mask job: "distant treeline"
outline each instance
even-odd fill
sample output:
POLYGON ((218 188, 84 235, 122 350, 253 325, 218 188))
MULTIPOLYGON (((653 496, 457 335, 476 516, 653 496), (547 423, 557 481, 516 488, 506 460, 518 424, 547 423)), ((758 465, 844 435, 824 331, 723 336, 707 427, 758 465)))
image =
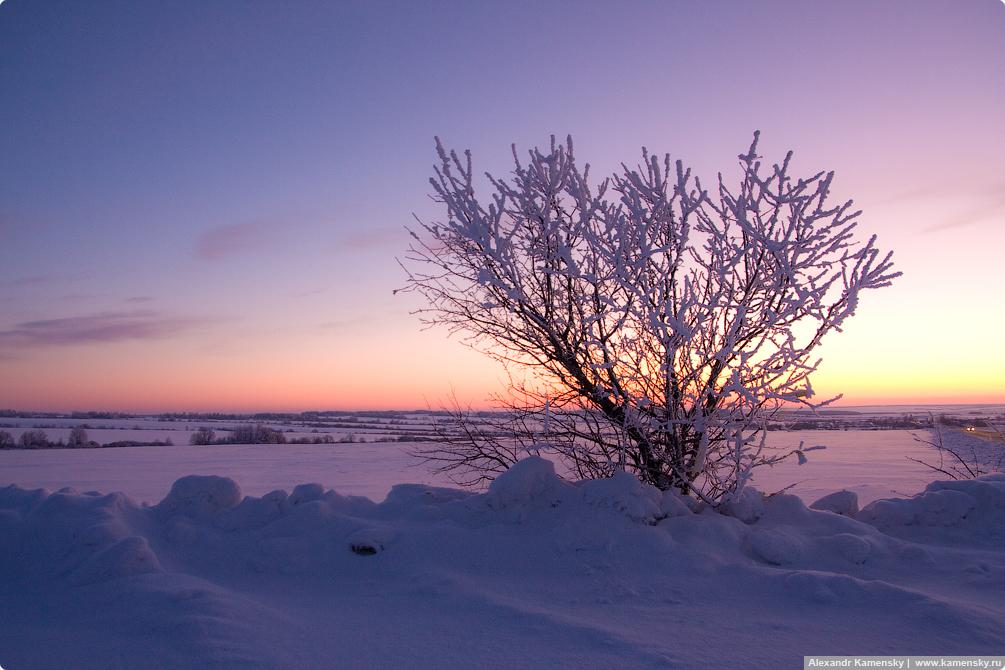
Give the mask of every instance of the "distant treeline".
POLYGON ((172 446, 173 442, 169 439, 164 440, 144 441, 121 440, 103 444, 88 439, 86 431, 82 425, 71 429, 69 438, 65 442, 61 439, 54 442, 49 440, 47 434, 42 429, 35 429, 24 431, 16 442, 9 432, 0 430, 0 448, 5 449, 102 448, 107 448, 137 446, 172 446))
MULTIPOLYGON (((88 438, 85 427, 81 425, 71 429, 69 438, 65 442, 61 439, 55 442, 50 440, 43 429, 25 430, 17 441, 8 431, 0 431, 0 449, 100 448, 129 447, 136 446, 173 446, 171 439, 147 441, 122 440, 101 444, 88 438)), ((262 424, 246 424, 237 426, 225 437, 217 438, 213 430, 203 426, 191 435, 190 444, 197 445, 222 444, 286 444, 287 440, 283 432, 268 427, 262 424)), ((290 443, 334 443, 332 436, 326 434, 291 440, 290 443)), ((355 441, 351 435, 340 440, 347 442, 355 441)))
POLYGON ((193 445, 230 444, 284 444, 288 441, 282 431, 273 429, 261 424, 243 424, 235 427, 227 437, 217 438, 214 430, 208 427, 201 427, 191 435, 189 443, 193 445))
MULTIPOLYGON (((326 444, 364 442, 352 433, 342 435, 336 440, 331 434, 317 434, 300 438, 288 439, 282 431, 273 429, 261 424, 245 424, 237 426, 224 437, 217 437, 215 431, 211 428, 203 426, 194 432, 190 438, 190 444, 196 445, 243 444, 326 444)), ((401 441, 402 442, 427 441, 427 438, 410 435, 403 435, 397 438, 385 437, 377 438, 379 442, 401 441)))
MULTIPOLYGON (((353 433, 342 434, 336 439, 330 434, 321 434, 315 429, 313 435, 289 439, 283 431, 271 428, 261 423, 244 423, 231 428, 218 428, 226 436, 218 437, 215 430, 204 425, 194 432, 188 441, 192 445, 253 444, 327 444, 365 442, 365 438, 357 436, 353 433)), ((100 448, 146 446, 173 446, 172 439, 147 441, 121 440, 102 444, 89 439, 86 430, 91 427, 85 423, 71 429, 68 440, 51 441, 46 433, 38 427, 23 432, 16 441, 10 432, 0 430, 0 449, 27 449, 100 448)), ((408 432, 397 437, 383 436, 376 438, 375 442, 420 442, 431 441, 436 438, 416 434, 417 430, 408 432)))
POLYGON ((119 412, 73 412, 69 414, 64 413, 42 412, 20 411, 9 409, 0 409, 0 418, 39 419, 125 419, 137 418, 133 415, 119 412))
POLYGON ((813 419, 800 417, 793 421, 775 422, 767 422, 767 430, 907 430, 933 428, 935 424, 957 427, 983 427, 992 422, 998 423, 1005 420, 1005 415, 975 418, 960 418, 943 415, 934 418, 930 416, 919 417, 914 415, 903 415, 899 417, 882 417, 854 418, 850 417, 813 419))

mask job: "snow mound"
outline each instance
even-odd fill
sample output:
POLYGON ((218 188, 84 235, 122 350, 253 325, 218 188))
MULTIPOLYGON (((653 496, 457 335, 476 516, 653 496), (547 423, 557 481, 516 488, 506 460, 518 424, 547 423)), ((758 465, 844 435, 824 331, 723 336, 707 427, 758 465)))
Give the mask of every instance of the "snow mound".
POLYGON ((717 509, 722 514, 736 518, 749 525, 755 523, 764 513, 764 493, 748 487, 743 489, 739 494, 726 494, 717 509))
POLYGON ((492 481, 484 498, 485 504, 503 515, 505 519, 518 522, 524 520, 529 513, 535 510, 554 508, 576 496, 577 490, 556 475, 553 463, 538 456, 531 456, 516 463, 492 481))
POLYGON ((865 507, 858 515, 857 520, 872 525, 889 535, 915 542, 937 544, 957 544, 965 542, 974 546, 1005 548, 1005 474, 996 473, 982 476, 975 480, 939 481, 929 484, 924 491, 910 498, 877 500, 865 507))
POLYGON ((310 483, 296 486, 288 498, 290 506, 296 506, 302 503, 311 502, 318 499, 324 494, 325 490, 324 485, 317 483, 310 483))
POLYGON ((756 529, 748 537, 748 541, 756 555, 769 563, 776 565, 790 564, 795 563, 804 557, 806 553, 801 539, 794 534, 784 529, 756 529))
POLYGON ((830 511, 807 508, 799 497, 786 494, 777 494, 763 500, 763 515, 753 524, 746 526, 742 541, 742 549, 747 555, 770 565, 806 570, 833 572, 845 572, 861 565, 874 568, 883 557, 894 553, 899 541, 884 535, 876 528, 853 519, 830 511))
POLYGON ((585 481, 579 488, 585 502, 596 507, 610 509, 626 516, 635 521, 652 524, 667 515, 662 513, 661 508, 663 493, 657 488, 642 483, 632 474, 619 470, 610 478, 585 481))
POLYGON ((361 555, 372 555, 384 550, 390 545, 393 539, 393 531, 386 528, 366 528, 352 534, 347 538, 347 542, 352 552, 361 555))
POLYGON ((473 495, 469 492, 455 489, 416 484, 400 484, 392 487, 381 506, 387 509, 393 508, 402 509, 437 505, 465 499, 473 495))
POLYGON ((240 486, 233 479, 217 476, 190 475, 176 480, 166 498, 156 506, 157 511, 166 516, 181 515, 190 517, 211 516, 238 506, 242 498, 240 486))
POLYGON ((129 536, 99 550, 87 558, 80 567, 70 575, 70 582, 75 585, 91 584, 125 577, 158 572, 162 569, 156 556, 149 546, 147 539, 141 536, 129 536))
MULTIPOLYGON (((563 506, 570 511, 584 505, 595 508, 612 511, 639 523, 654 524, 669 514, 663 512, 664 494, 657 488, 640 482, 635 476, 624 471, 616 471, 612 477, 578 482, 574 485, 563 480, 556 475, 553 463, 538 456, 531 456, 516 463, 493 481, 484 497, 484 505, 500 514, 505 521, 521 522, 533 515, 563 506)), ((673 515, 691 513, 680 509, 685 506, 680 501, 668 500, 665 505, 673 515)))
POLYGON ((221 529, 232 531, 242 528, 251 528, 262 527, 278 519, 291 509, 286 492, 281 490, 275 490, 259 498, 247 496, 235 507, 224 512, 214 519, 214 524, 221 529))
POLYGON ((671 490, 662 493, 659 505, 661 516, 665 518, 673 518, 693 514, 696 510, 697 506, 693 498, 682 496, 677 490, 671 490))
POLYGON ((867 540, 860 536, 852 533, 840 533, 829 537, 827 541, 839 555, 848 561, 854 564, 862 564, 873 554, 873 547, 867 540))
POLYGON ((808 508, 816 510, 828 511, 851 518, 856 518, 859 512, 859 508, 858 495, 854 491, 843 490, 825 496, 812 503, 808 508))
POLYGON ((807 508, 797 496, 780 494, 766 498, 750 488, 720 511, 673 491, 660 492, 622 471, 603 481, 565 482, 547 460, 532 456, 514 465, 481 494, 421 485, 399 485, 379 504, 312 484, 241 499, 239 485, 224 477, 184 477, 156 507, 140 505, 125 495, 0 488, 0 595, 18 607, 0 608, 0 662, 5 667, 295 668, 402 667, 430 670, 476 667, 602 667, 617 670, 668 667, 787 667, 804 655, 836 648, 862 654, 990 654, 1005 646, 1004 476, 991 476, 969 482, 937 482, 913 499, 878 501, 853 518, 833 511, 849 509, 847 495, 825 510, 807 508))

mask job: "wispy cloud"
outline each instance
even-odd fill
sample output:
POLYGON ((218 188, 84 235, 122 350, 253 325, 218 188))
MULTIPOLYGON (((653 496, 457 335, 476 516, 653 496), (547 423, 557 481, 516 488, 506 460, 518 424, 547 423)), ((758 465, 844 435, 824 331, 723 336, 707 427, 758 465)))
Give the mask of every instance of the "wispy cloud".
POLYGON ((62 283, 73 283, 93 278, 96 274, 92 271, 82 271, 73 273, 56 273, 23 277, 8 281, 5 285, 13 287, 62 283))
POLYGON ((308 290, 303 291, 292 295, 293 298, 305 298, 314 296, 322 294, 329 290, 332 286, 325 286, 320 288, 308 290))
POLYGON ((941 222, 921 229, 920 233, 928 233, 967 226, 988 221, 995 218, 1005 218, 1005 183, 986 183, 984 184, 970 184, 958 187, 943 186, 906 191, 878 201, 874 204, 883 205, 897 205, 907 202, 924 201, 945 207, 945 202, 955 203, 956 213, 943 217, 941 222))
POLYGON ((400 246, 404 245, 407 241, 407 234, 403 229, 393 228, 395 229, 386 228, 376 230, 359 232, 353 235, 348 238, 345 243, 346 247, 352 249, 368 249, 385 247, 400 246))
POLYGON ((127 340, 140 340, 161 339, 175 335, 197 324, 198 320, 164 316, 154 311, 135 311, 116 313, 105 313, 96 315, 24 322, 7 331, 0 331, 0 347, 17 349, 56 346, 67 346, 80 344, 117 342, 127 340))
POLYGON ((313 325, 316 334, 327 335, 334 332, 353 331, 364 325, 371 325, 380 321, 381 317, 378 315, 370 313, 360 312, 348 318, 334 321, 329 321, 317 323, 313 325))
POLYGON ((212 230, 200 236, 197 242, 196 256, 204 260, 217 261, 233 255, 252 250, 265 245, 266 241, 266 232, 269 226, 266 222, 259 221, 246 223, 227 225, 212 230))
POLYGON ((926 233, 961 227, 996 218, 1005 219, 1005 185, 991 197, 986 198, 982 204, 964 211, 940 224, 926 228, 922 232, 926 233))

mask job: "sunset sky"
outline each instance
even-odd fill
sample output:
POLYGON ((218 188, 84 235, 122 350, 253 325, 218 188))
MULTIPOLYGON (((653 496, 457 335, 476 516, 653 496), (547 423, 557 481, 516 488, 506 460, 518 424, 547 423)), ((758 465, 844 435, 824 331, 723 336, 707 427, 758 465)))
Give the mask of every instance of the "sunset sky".
POLYGON ((510 144, 523 151, 572 134, 578 159, 599 176, 639 161, 642 147, 682 159, 710 184, 717 172, 738 176, 737 157, 761 130, 760 154, 773 163, 792 150, 797 174, 835 170, 834 200, 855 199, 863 238, 875 233, 904 275, 889 288, 867 293, 845 331, 828 336, 814 383, 818 399, 844 392, 846 404, 1005 402, 1005 5, 1001 0, 725 0, 588 2, 420 2, 259 0, 4 0, 0 6, 0 408, 46 411, 288 411, 435 407, 451 393, 478 406, 502 386, 502 368, 439 329, 421 330, 418 294, 392 294, 406 283, 399 262, 410 242, 404 226, 443 218, 429 195, 436 134, 448 148, 472 149, 476 168, 504 176, 510 169, 510 144))

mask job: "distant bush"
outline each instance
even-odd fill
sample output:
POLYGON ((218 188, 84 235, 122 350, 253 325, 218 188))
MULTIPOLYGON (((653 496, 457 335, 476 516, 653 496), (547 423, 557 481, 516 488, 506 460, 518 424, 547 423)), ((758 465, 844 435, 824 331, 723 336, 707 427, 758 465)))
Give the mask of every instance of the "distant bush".
POLYGON ((21 434, 19 441, 19 447, 26 449, 36 449, 47 448, 51 445, 48 440, 47 435, 43 430, 28 430, 21 434))
POLYGON ((12 449, 15 445, 15 441, 10 433, 6 431, 0 431, 0 448, 7 449, 12 449))
POLYGON ((327 435, 320 436, 306 437, 289 440, 289 443, 294 444, 331 444, 335 442, 331 435, 327 435))
POLYGON ((262 424, 243 424, 235 427, 230 437, 227 441, 231 443, 240 444, 285 444, 287 441, 284 434, 281 431, 270 428, 262 424))
POLYGON ((76 411, 71 413, 71 419, 126 419, 133 418, 133 416, 128 414, 117 412, 98 412, 94 411, 84 412, 78 412, 76 411))
POLYGON ((189 443, 192 445, 208 445, 213 444, 215 438, 215 434, 213 430, 207 427, 200 427, 190 438, 189 443))
POLYGON ((69 448, 76 448, 85 447, 89 446, 89 440, 86 431, 82 425, 79 425, 72 429, 66 443, 69 448))
POLYGON ((169 438, 163 441, 157 440, 145 442, 140 441, 128 440, 117 441, 99 445, 93 442, 89 444, 106 448, 135 447, 160 446, 173 446, 173 442, 169 438))
POLYGON ((940 415, 937 420, 938 423, 945 426, 960 427, 970 427, 979 425, 984 422, 980 420, 962 419, 944 415, 940 415))

